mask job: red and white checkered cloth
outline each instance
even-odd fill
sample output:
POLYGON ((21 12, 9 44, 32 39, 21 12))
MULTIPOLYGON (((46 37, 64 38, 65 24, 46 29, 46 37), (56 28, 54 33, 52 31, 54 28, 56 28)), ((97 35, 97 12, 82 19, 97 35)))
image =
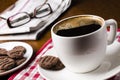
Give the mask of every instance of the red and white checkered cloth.
POLYGON ((45 53, 45 52, 53 47, 52 43, 52 39, 49 39, 41 48, 36 54, 34 58, 32 58, 28 64, 26 64, 25 68, 24 66, 22 70, 20 70, 12 75, 8 80, 47 80, 43 78, 39 73, 37 69, 37 63, 41 55, 45 53))
MULTIPOLYGON (((39 59, 41 56, 42 55, 48 50, 52 48, 53 47, 52 40, 53 39, 49 39, 40 49, 32 59, 21 69, 17 72, 12 75, 8 80, 46 80, 46 79, 42 77, 39 73, 37 69, 37 63, 39 59)), ((114 77, 108 80, 120 80, 120 73, 118 74, 114 77)), ((117 37, 117 41, 120 42, 120 29, 118 29, 117 37)))

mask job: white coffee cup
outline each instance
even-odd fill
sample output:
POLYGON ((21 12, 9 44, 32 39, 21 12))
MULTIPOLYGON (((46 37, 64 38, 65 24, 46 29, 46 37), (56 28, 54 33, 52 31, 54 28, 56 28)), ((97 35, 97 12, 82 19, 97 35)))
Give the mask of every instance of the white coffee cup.
POLYGON ((113 19, 106 20, 106 21, 102 18, 98 16, 94 15, 76 15, 78 16, 74 16, 66 18, 58 22, 52 27, 51 32, 53 43, 54 48, 60 59, 63 63, 67 69, 73 72, 79 73, 83 73, 91 71, 95 69, 100 66, 105 57, 106 49, 107 45, 110 44, 108 45, 112 44, 115 39, 116 34, 117 24, 115 20, 113 19), (57 31, 65 29, 68 29, 72 27, 72 28, 82 26, 89 25, 91 24, 99 24, 101 27, 98 29, 89 33, 81 35, 73 36, 62 36, 57 34, 57 31), (107 27, 110 26, 110 32, 108 35, 107 31, 107 27))

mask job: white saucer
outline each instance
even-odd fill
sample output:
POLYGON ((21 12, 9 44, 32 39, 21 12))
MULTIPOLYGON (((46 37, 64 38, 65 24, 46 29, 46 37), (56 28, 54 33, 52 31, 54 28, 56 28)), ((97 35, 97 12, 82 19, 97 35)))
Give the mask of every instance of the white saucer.
POLYGON ((33 52, 33 48, 28 44, 23 42, 4 42, 6 43, 1 43, 0 46, 0 48, 5 48, 7 50, 11 50, 13 47, 18 46, 22 46, 26 48, 26 54, 25 52, 24 57, 26 57, 26 61, 24 62, 20 65, 12 69, 5 72, 0 73, 0 76, 6 75, 12 73, 12 72, 17 70, 21 68, 23 66, 29 61, 32 56, 33 52))
MULTIPOLYGON (((113 76, 119 72, 120 70, 120 55, 119 57, 116 53, 115 55, 107 54, 105 60, 103 62, 100 67, 95 70, 88 73, 80 74, 71 72, 65 68, 59 71, 54 71, 46 70, 40 67, 39 65, 37 66, 40 74, 46 79, 49 80, 104 80, 109 78, 113 76)), ((54 50, 54 48, 52 48, 46 52, 43 56, 46 55, 50 55, 57 56, 57 55, 54 50)))

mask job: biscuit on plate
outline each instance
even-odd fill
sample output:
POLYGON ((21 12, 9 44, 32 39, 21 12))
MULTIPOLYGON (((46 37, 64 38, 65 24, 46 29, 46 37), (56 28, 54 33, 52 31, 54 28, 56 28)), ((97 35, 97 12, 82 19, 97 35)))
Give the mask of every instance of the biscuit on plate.
POLYGON ((27 60, 25 59, 27 58, 23 58, 15 60, 16 64, 16 66, 18 66, 27 60))
POLYGON ((0 48, 0 56, 7 56, 7 50, 3 48, 0 48))
POLYGON ((12 69, 15 65, 15 61, 7 56, 0 56, 0 70, 7 70, 12 69))
POLYGON ((13 49, 7 52, 7 55, 11 58, 16 59, 23 58, 23 56, 25 53, 25 51, 20 49, 15 49, 17 48, 13 49))

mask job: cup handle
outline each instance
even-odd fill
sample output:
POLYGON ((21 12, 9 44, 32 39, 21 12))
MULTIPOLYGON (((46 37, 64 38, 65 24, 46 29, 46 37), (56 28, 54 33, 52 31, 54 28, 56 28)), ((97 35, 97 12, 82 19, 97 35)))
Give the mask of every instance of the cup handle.
POLYGON ((107 38, 108 44, 109 45, 113 43, 116 37, 117 31, 117 24, 116 20, 112 19, 108 19, 110 20, 106 20, 105 23, 107 27, 110 26, 110 31, 107 38))

